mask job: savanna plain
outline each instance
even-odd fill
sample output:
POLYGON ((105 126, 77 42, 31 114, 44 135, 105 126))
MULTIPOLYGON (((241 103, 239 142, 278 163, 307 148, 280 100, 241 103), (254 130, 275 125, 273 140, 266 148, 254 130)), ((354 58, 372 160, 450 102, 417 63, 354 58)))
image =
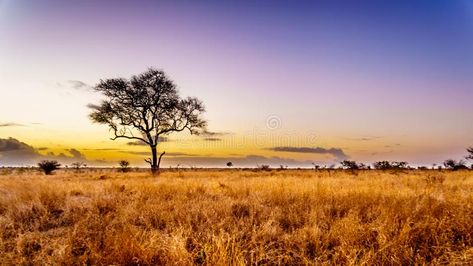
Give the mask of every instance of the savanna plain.
POLYGON ((419 170, 393 171, 363 170, 358 171, 336 170, 272 170, 268 171, 232 169, 218 170, 166 170, 156 177, 142 170, 122 173, 109 169, 60 170, 48 177, 35 170, 0 169, 0 258, 2 265, 291 265, 348 265, 473 264, 473 171, 419 170))

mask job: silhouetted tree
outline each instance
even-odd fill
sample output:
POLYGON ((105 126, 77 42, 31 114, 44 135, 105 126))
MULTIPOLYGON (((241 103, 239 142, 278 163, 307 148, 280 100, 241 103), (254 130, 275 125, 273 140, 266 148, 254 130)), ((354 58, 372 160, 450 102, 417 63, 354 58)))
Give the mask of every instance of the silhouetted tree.
POLYGON ((94 88, 107 98, 99 105, 89 105, 93 110, 90 116, 91 120, 97 123, 108 125, 114 134, 113 140, 120 138, 138 140, 150 146, 152 158, 144 160, 150 164, 153 173, 158 173, 161 159, 165 152, 161 153, 158 159, 157 148, 160 138, 171 133, 187 130, 192 134, 198 134, 201 130, 205 129, 206 121, 202 119, 201 115, 205 110, 201 101, 196 98, 181 98, 175 85, 162 71, 151 68, 139 75, 132 76, 129 80, 121 78, 103 80, 94 88))
POLYGON ((392 170, 392 169, 396 170, 403 169, 407 169, 408 167, 408 163, 406 162, 400 161, 402 162, 393 162, 383 161, 380 161, 373 163, 373 167, 378 170, 392 170))
POLYGON ((467 160, 473 160, 473 147, 469 147, 468 149, 467 147, 467 152, 469 153, 466 157, 467 160))
POLYGON ((271 170, 270 167, 270 165, 264 164, 260 165, 258 165, 258 169, 265 171, 267 171, 271 170))
POLYGON ((362 170, 369 170, 370 166, 368 166, 363 163, 359 163, 358 166, 359 169, 362 170))
POLYGON ((227 162, 226 166, 227 164, 227 167, 232 167, 233 165, 233 163, 231 162, 227 162))
POLYGON ((360 166, 354 161, 345 160, 341 162, 341 165, 345 168, 351 170, 356 170, 360 169, 360 166))
POLYGON ((38 162, 38 167, 43 170, 43 172, 47 175, 53 174, 52 173, 53 171, 59 169, 59 167, 62 165, 57 162, 58 161, 53 160, 49 161, 50 160, 44 160, 39 163, 38 162))
POLYGON ((121 160, 120 162, 119 160, 119 165, 121 169, 122 172, 128 172, 130 163, 128 162, 130 161, 125 160, 121 160))
POLYGON ((75 162, 71 164, 71 167, 75 169, 76 171, 80 170, 81 167, 86 167, 87 165, 86 163, 80 162, 75 162))
POLYGON ((468 169, 468 168, 463 160, 457 161, 451 159, 447 159, 449 160, 444 161, 444 165, 446 169, 454 170, 455 171, 457 170, 468 169))

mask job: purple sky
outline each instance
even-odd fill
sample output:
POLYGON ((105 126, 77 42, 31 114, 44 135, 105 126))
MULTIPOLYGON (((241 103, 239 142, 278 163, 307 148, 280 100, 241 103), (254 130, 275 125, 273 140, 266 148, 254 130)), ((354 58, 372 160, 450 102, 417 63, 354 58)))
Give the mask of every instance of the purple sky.
POLYGON ((332 153, 288 152, 271 148, 282 146, 304 148, 340 149, 351 159, 369 162, 382 159, 405 160, 418 164, 438 162, 447 158, 462 158, 467 146, 473 145, 473 0, 446 1, 141 1, 102 1, 0 0, 0 101, 0 124, 12 123, 29 125, 24 127, 0 126, 0 139, 16 138, 36 148, 46 146, 57 153, 62 149, 77 148, 89 158, 100 159, 117 158, 124 155, 108 153, 104 155, 87 151, 91 146, 129 148, 124 144, 109 142, 106 129, 88 122, 86 104, 99 100, 96 94, 70 81, 80 81, 92 87, 100 78, 125 77, 139 73, 152 66, 164 69, 178 85, 183 95, 197 96, 206 104, 209 123, 212 130, 228 133, 219 142, 188 145, 169 143, 166 150, 191 153, 197 163, 202 161, 197 155, 222 158, 251 155, 295 160, 300 166, 312 160, 328 163, 341 159, 332 153), (267 120, 275 116, 280 124, 276 130, 267 127, 267 120), (77 131, 88 137, 77 140, 77 131))

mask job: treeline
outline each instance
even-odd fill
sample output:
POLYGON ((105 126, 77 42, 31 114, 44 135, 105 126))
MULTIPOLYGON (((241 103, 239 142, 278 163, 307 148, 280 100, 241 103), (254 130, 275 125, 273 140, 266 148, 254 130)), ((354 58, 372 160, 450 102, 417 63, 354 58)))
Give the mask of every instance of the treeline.
MULTIPOLYGON (((400 170, 404 169, 406 170, 411 169, 415 169, 414 167, 410 167, 408 163, 404 161, 397 162, 381 161, 376 162, 372 164, 372 166, 357 162, 348 160, 345 160, 340 163, 344 169, 355 170, 368 170, 372 169, 381 170, 400 170)), ((466 160, 461 160, 457 161, 452 159, 448 159, 443 162, 443 165, 439 165, 433 164, 431 169, 440 169, 455 170, 453 171, 460 170, 473 169, 473 164, 468 168, 466 160)), ((471 147, 466 149, 469 154, 464 158, 467 160, 473 160, 473 147, 471 147)), ((418 169, 425 170, 429 167, 424 166, 420 166, 416 168, 418 169)))
MULTIPOLYGON (((443 170, 441 169, 452 170, 460 170, 473 169, 473 163, 469 168, 464 160, 457 161, 450 159, 445 161, 442 165, 433 164, 430 168, 426 166, 420 166, 414 167, 410 166, 407 162, 403 161, 399 162, 395 161, 391 162, 387 161, 380 161, 376 162, 371 165, 368 165, 354 161, 347 160, 340 162, 342 168, 350 170, 373 170, 371 169, 380 170, 410 170, 417 169, 421 170, 434 169, 443 170)), ((321 169, 320 168, 315 169, 321 169)))

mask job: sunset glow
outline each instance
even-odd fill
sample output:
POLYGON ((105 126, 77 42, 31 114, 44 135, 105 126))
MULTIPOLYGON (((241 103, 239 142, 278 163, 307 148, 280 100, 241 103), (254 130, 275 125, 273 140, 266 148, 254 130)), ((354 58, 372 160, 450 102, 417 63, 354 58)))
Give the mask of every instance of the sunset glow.
POLYGON ((41 158, 53 157, 66 164, 79 160, 98 166, 114 166, 119 159, 129 159, 134 166, 144 166, 149 150, 147 146, 130 145, 128 140, 112 140, 108 127, 90 122, 88 104, 99 102, 102 96, 92 89, 102 79, 121 77, 127 78, 153 67, 164 70, 177 85, 182 95, 199 97, 205 105, 210 135, 192 136, 185 133, 172 134, 157 147, 167 152, 162 165, 225 167, 227 160, 239 167, 251 167, 265 163, 275 166, 310 167, 312 162, 331 166, 347 158, 367 163, 379 160, 404 160, 413 165, 432 165, 448 158, 462 159, 468 146, 473 145, 473 1, 303 1, 209 1, 80 1, 30 0, 0 1, 0 149, 0 165, 33 165, 41 158))

